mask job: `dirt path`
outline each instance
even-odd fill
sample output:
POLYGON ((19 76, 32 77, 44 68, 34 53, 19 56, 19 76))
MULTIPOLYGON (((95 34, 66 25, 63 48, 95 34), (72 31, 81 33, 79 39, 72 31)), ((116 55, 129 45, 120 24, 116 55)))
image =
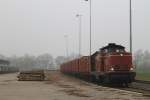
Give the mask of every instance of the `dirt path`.
POLYGON ((10 74, 0 75, 0 100, 86 100, 84 99, 89 100, 150 100, 150 98, 146 97, 143 97, 142 94, 138 94, 138 93, 124 91, 110 88, 98 86, 84 82, 85 81, 78 80, 78 79, 66 76, 58 72, 46 72, 47 77, 47 81, 41 82, 31 82, 17 81, 16 76, 18 75, 16 74, 10 74))

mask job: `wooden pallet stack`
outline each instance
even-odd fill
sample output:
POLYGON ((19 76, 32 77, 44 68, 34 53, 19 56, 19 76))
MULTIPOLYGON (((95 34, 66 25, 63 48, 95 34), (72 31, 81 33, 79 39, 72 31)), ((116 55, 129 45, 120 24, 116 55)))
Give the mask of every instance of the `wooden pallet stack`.
POLYGON ((19 81, 44 81, 45 77, 44 70, 34 70, 30 71, 23 71, 19 73, 18 78, 19 81))

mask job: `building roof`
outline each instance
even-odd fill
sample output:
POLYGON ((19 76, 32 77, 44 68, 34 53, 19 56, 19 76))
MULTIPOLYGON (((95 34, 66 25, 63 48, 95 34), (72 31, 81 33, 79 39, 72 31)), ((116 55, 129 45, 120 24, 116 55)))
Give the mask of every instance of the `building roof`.
POLYGON ((0 64, 5 64, 9 65, 11 63, 9 61, 0 59, 0 64))

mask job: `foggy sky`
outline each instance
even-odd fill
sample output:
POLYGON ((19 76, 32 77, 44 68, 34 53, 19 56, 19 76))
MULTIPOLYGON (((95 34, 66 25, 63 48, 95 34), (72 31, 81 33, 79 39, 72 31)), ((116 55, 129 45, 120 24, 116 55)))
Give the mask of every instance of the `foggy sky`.
MULTIPOLYGON (((8 56, 15 55, 21 56, 27 53, 29 54, 36 55, 44 53, 50 53, 56 56, 61 55, 65 55, 65 42, 64 35, 68 34, 69 38, 69 54, 73 52, 78 53, 78 19, 76 18, 76 14, 82 14, 82 54, 87 55, 89 52, 89 3, 82 0, 0 0, 0 53, 8 56)), ((92 0, 92 44, 92 50, 93 52, 110 42, 114 42, 126 46, 129 50, 129 0, 92 0)), ((147 50, 146 49, 150 50, 150 45, 148 45, 150 41, 150 27, 149 29, 150 23, 150 0, 132 0, 133 4, 133 50, 135 51, 139 49, 147 50)))

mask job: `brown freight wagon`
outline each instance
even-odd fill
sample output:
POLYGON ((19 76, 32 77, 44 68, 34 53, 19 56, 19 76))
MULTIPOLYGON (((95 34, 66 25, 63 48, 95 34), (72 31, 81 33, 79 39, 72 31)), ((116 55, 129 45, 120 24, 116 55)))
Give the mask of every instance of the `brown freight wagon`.
POLYGON ((79 71, 79 59, 75 59, 74 63, 73 64, 73 72, 77 74, 79 71))
POLYGON ((90 66, 90 57, 88 56, 84 56, 80 58, 79 61, 79 69, 80 77, 85 79, 89 80, 90 74, 90 69, 91 71, 90 66))

